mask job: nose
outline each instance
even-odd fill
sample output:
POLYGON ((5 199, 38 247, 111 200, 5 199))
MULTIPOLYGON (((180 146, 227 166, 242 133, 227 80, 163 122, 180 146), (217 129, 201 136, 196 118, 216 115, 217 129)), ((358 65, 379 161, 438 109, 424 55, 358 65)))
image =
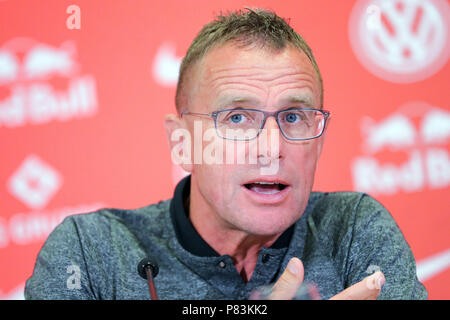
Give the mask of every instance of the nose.
POLYGON ((266 134, 268 142, 275 142, 275 141, 279 142, 280 133, 280 129, 275 117, 276 116, 269 116, 267 118, 263 128, 266 134))
POLYGON ((264 125, 263 129, 265 129, 269 131, 271 131, 271 129, 279 129, 278 124, 275 118, 275 116, 269 116, 266 120, 266 121, 264 125))
POLYGON ((277 159, 281 158, 280 149, 280 130, 277 122, 274 116, 269 116, 266 120, 261 132, 260 132, 258 144, 259 146, 259 157, 268 158, 267 160, 273 159, 277 159))

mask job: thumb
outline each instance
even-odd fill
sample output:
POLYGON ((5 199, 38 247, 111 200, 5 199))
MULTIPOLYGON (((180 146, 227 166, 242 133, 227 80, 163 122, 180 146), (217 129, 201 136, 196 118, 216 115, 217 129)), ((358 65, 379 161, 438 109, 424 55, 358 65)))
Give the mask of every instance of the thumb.
POLYGON ((289 262, 285 270, 276 283, 274 284, 272 293, 269 295, 269 299, 276 300, 289 300, 293 298, 303 281, 304 277, 304 268, 302 263, 300 259, 293 257, 289 262))
POLYGON ((385 277, 381 271, 378 271, 373 274, 365 278, 361 281, 355 284, 334 296, 329 300, 376 300, 381 292, 381 289, 385 282, 385 277))

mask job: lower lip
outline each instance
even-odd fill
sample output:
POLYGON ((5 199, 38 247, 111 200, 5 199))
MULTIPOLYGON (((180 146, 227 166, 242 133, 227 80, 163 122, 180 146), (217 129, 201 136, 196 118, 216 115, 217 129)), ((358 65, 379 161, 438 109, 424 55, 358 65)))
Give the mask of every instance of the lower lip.
POLYGON ((263 204, 272 204, 272 205, 281 203, 287 196, 291 190, 290 186, 285 187, 284 189, 276 193, 270 194, 259 193, 246 188, 245 186, 241 186, 241 188, 243 188, 245 193, 250 197, 250 199, 258 203, 263 204))

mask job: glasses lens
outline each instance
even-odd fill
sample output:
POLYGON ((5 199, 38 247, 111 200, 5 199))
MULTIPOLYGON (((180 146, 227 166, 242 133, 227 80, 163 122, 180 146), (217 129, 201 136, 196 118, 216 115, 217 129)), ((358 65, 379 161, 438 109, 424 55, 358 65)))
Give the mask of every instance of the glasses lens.
POLYGON ((288 139, 309 139, 314 138, 320 136, 323 130, 325 117, 321 111, 315 110, 308 110, 295 109, 291 110, 288 110, 278 113, 278 119, 280 126, 280 128, 284 134, 288 139))
POLYGON ((232 140, 250 140, 256 137, 262 123, 264 117, 264 113, 256 110, 235 109, 233 110, 225 110, 218 112, 216 122, 217 129, 220 135, 224 138, 232 140))

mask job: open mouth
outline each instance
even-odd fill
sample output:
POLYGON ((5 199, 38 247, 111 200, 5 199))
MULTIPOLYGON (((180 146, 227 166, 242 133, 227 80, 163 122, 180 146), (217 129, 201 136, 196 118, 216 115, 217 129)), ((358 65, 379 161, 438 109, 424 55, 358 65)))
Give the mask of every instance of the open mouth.
POLYGON ((256 193, 269 195, 278 193, 285 189, 287 185, 281 183, 261 182, 254 182, 256 183, 252 183, 244 184, 245 188, 256 193))

